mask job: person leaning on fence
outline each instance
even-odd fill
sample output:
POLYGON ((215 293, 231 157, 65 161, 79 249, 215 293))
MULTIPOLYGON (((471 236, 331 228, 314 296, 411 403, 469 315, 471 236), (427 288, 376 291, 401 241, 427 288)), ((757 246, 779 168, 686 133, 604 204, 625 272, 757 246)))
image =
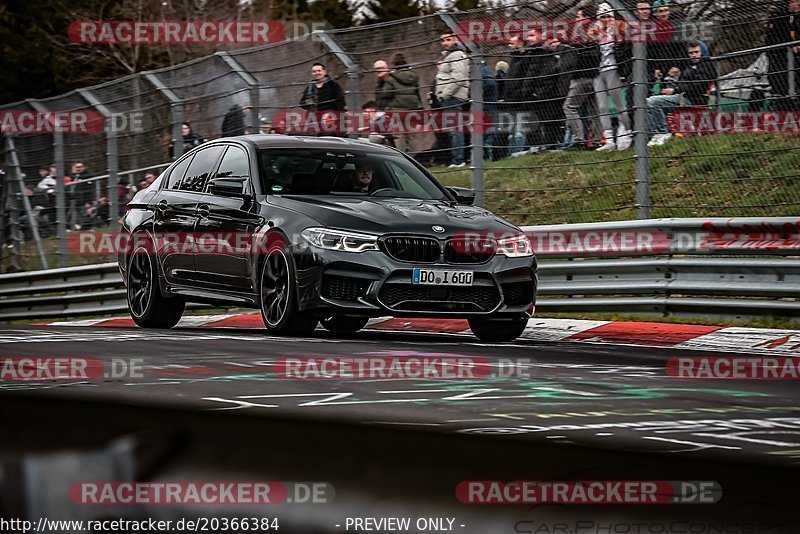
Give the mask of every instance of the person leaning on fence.
POLYGON ((665 144, 673 136, 668 131, 666 117, 669 112, 679 107, 688 105, 699 106, 707 106, 710 86, 716 78, 714 66, 709 58, 702 56, 702 48, 699 42, 693 40, 686 45, 689 59, 681 71, 681 77, 677 84, 675 89, 663 89, 661 95, 651 96, 647 99, 648 109, 648 130, 654 134, 647 146, 659 146, 665 144))
MULTIPOLYGON (((193 131, 190 123, 184 122, 182 125, 183 154, 205 142, 205 139, 201 136, 193 131)), ((171 155, 174 155, 174 139, 170 144, 169 150, 171 155)))
MULTIPOLYGON (((774 107, 779 110, 786 111, 800 109, 800 51, 800 45, 795 45, 791 47, 780 47, 767 52, 768 64, 768 76, 773 96, 776 100, 774 107), (788 57, 789 49, 795 56, 795 95, 790 95, 789 72, 788 57)), ((765 43, 769 46, 782 44, 800 40, 800 0, 783 0, 780 6, 770 14, 767 24, 765 36, 765 43)))
MULTIPOLYGON (((594 117, 595 99, 593 82, 598 73, 598 68, 600 61, 599 43, 595 40, 588 37, 584 40, 570 43, 568 47, 561 52, 560 67, 563 74, 569 73, 570 78, 567 95, 563 107, 564 113, 572 138, 565 150, 587 150, 589 146, 590 135, 584 125, 581 111, 586 105, 591 110, 590 115, 594 117)), ((588 35, 589 29, 594 22, 595 11, 591 5, 587 5, 578 10, 574 24, 583 27, 581 32, 572 32, 580 35, 588 35)))
MULTIPOLYGON (((442 56, 437 65, 437 73, 435 78, 436 96, 442 107, 443 112, 463 111, 468 101, 470 76, 469 60, 465 50, 454 34, 446 33, 441 35, 442 56)), ((465 167, 464 133, 454 131, 449 134, 451 146, 452 159, 449 167, 465 167)))
POLYGON ((322 63, 314 63, 311 68, 311 74, 312 80, 307 85, 300 99, 299 105, 304 109, 311 112, 324 111, 341 111, 345 110, 345 101, 343 92, 339 84, 330 77, 327 73, 325 67, 322 63))

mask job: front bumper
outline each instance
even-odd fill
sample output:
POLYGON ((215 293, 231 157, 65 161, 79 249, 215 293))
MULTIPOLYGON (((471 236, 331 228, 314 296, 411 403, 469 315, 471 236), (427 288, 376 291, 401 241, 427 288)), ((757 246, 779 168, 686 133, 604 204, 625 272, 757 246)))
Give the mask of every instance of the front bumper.
POLYGON ((429 317, 433 316, 462 317, 504 314, 515 315, 528 312, 535 303, 537 285, 536 272, 536 261, 534 257, 512 258, 497 254, 484 264, 452 264, 443 262, 419 264, 398 261, 381 251, 350 253, 324 250, 305 245, 296 245, 291 248, 297 270, 299 309, 324 313, 330 311, 342 315, 365 316, 429 317), (417 267, 429 269, 471 271, 475 274, 473 286, 431 286, 411 285, 412 271, 417 267))

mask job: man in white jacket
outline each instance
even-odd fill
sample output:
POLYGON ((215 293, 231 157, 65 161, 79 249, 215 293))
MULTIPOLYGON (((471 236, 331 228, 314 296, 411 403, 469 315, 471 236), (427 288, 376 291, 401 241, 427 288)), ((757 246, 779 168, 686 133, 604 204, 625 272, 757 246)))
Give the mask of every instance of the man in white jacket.
MULTIPOLYGON (((437 72, 435 80, 436 97, 439 102, 443 111, 451 112, 456 111, 463 111, 469 99, 469 60, 465 50, 455 35, 449 33, 441 34, 441 43, 443 47, 442 57, 437 64, 437 72)), ((465 166, 464 147, 464 132, 450 132, 450 138, 452 158, 450 166, 456 168, 465 166)))

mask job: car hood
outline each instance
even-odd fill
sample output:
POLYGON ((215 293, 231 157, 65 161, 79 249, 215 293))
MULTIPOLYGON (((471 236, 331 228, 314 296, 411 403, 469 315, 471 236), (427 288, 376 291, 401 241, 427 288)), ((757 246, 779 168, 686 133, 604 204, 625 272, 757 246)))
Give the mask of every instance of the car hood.
POLYGON ((286 196, 268 196, 269 203, 299 212, 319 221, 328 227, 379 234, 390 233, 406 233, 423 234, 446 237, 466 231, 495 232, 501 233, 518 230, 517 228, 503 219, 480 207, 464 205, 454 205, 446 202, 399 198, 337 197, 325 196, 286 196), (434 232, 432 226, 442 226, 445 232, 434 232))

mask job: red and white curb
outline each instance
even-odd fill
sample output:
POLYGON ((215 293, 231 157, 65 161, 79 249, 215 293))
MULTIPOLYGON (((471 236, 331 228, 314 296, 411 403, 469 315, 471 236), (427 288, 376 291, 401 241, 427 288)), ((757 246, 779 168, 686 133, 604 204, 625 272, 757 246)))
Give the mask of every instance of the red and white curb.
MULTIPOLYGON (((521 339, 537 341, 577 342, 673 348, 677 349, 690 350, 800 356, 800 331, 646 322, 600 321, 539 318, 531 318, 521 339)), ((440 319, 421 319, 379 318, 370 320, 366 329, 397 332, 459 334, 470 333, 466 320, 440 319)), ((234 314, 184 316, 177 327, 192 328, 231 328, 262 329, 263 323, 259 313, 239 313, 234 314)), ((131 318, 111 318, 52 322, 36 324, 62 327, 67 326, 102 327, 136 327, 131 318)))

